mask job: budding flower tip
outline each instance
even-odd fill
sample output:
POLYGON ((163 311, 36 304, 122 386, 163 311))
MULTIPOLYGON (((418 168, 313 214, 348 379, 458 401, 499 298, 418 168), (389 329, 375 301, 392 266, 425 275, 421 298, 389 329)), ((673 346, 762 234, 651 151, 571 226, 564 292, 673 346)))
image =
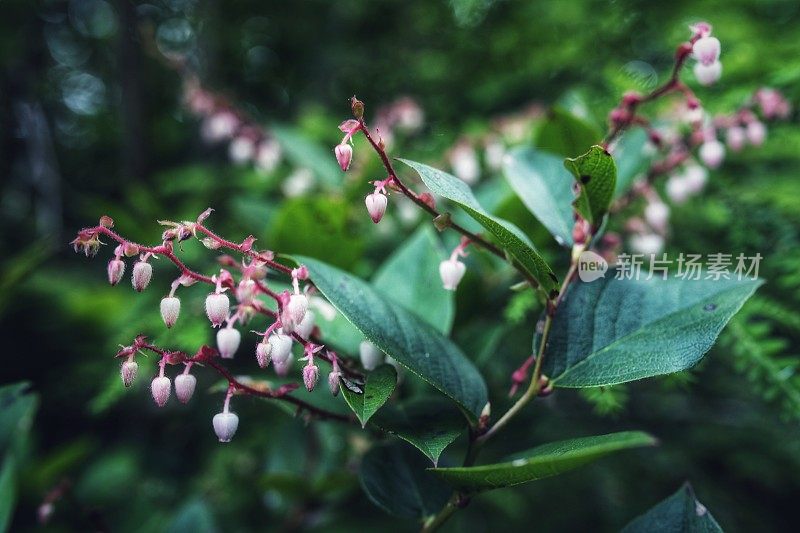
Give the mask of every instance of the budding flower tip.
POLYGON ((138 364, 134 361, 124 361, 121 366, 121 376, 123 383, 125 387, 130 387, 133 383, 138 373, 138 364))
POLYGON ((174 296, 169 296, 162 299, 160 305, 160 311, 164 322, 167 328, 171 328, 176 322, 180 313, 180 300, 174 296))
POLYGON ((169 378, 165 376, 156 376, 151 383, 151 392, 154 400, 158 407, 164 407, 169 400, 171 388, 171 382, 169 378))
POLYGON ((131 280, 133 288, 138 292, 141 292, 145 290, 149 284, 152 277, 153 268, 151 264, 143 261, 139 261, 134 264, 131 280))
POLYGON ((365 203, 369 214, 373 222, 376 224, 380 222, 384 215, 388 204, 388 197, 384 194, 377 191, 366 196, 365 203))
POLYGON ((190 374, 181 374, 176 376, 174 382, 176 395, 181 403, 187 404, 192 397, 195 390, 197 381, 195 376, 190 374))
POLYGON ((352 160, 353 150, 349 144, 345 143, 341 143, 335 147, 334 152, 338 163, 343 172, 348 170, 352 160))

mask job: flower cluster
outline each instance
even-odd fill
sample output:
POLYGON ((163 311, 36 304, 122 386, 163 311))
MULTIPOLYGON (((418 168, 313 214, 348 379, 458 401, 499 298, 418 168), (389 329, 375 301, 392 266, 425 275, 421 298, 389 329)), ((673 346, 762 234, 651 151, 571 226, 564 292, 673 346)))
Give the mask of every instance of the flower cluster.
POLYGON ((204 140, 210 144, 228 143, 228 155, 235 164, 245 164, 252 163, 265 172, 270 172, 275 169, 282 159, 282 151, 278 142, 272 134, 245 114, 242 110, 232 105, 223 97, 205 89, 197 78, 189 76, 184 83, 184 103, 189 111, 202 120, 201 133, 204 140))
POLYGON ((694 74, 698 82, 704 86, 709 86, 718 81, 722 73, 722 66, 719 60, 721 49, 720 41, 715 37, 711 36, 712 27, 703 21, 691 27, 695 34, 692 40, 692 55, 696 62, 694 66, 694 74))
POLYGON ((203 345, 194 357, 178 351, 165 350, 149 343, 144 335, 137 337, 132 345, 123 347, 116 356, 122 360, 120 373, 123 384, 130 388, 139 373, 137 355, 147 350, 159 355, 158 372, 151 382, 151 393, 154 401, 160 408, 168 404, 173 388, 180 403, 190 402, 197 385, 197 378, 190 372, 195 364, 212 368, 229 382, 222 412, 213 417, 213 427, 221 443, 230 441, 238 426, 238 417, 228 409, 232 395, 242 393, 288 401, 321 416, 334 416, 288 394, 299 385, 290 384, 274 389, 265 385, 254 387, 236 380, 216 359, 232 359, 239 350, 242 338, 240 329, 259 315, 270 319, 255 350, 256 363, 263 369, 272 364, 278 377, 288 376, 294 360, 293 345, 302 345, 305 364, 301 373, 303 383, 310 392, 315 388, 321 372, 315 361, 322 360, 332 365, 328 380, 332 395, 338 393, 339 382, 344 376, 357 377, 357 373, 345 366, 335 353, 317 342, 316 316, 308 301, 314 287, 308 283, 308 271, 303 265, 293 269, 275 261, 272 251, 255 249, 255 239, 250 236, 239 244, 222 238, 203 224, 213 210, 208 209, 194 221, 173 222, 161 221, 168 228, 163 232, 161 244, 146 246, 129 241, 113 230, 113 220, 104 216, 97 226, 81 230, 72 242, 74 250, 95 256, 104 237, 118 243, 107 267, 108 281, 115 286, 121 281, 126 271, 126 260, 134 261, 130 282, 137 292, 146 291, 153 277, 152 258, 166 258, 178 268, 179 274, 171 283, 169 292, 160 301, 161 318, 167 328, 177 327, 181 313, 181 301, 177 290, 200 282, 212 287, 205 300, 205 314, 211 328, 216 328, 216 350, 203 345), (225 255, 219 260, 222 266, 216 274, 209 276, 193 271, 177 257, 175 244, 195 238, 211 250, 226 249, 242 255, 241 261, 225 255), (266 279, 270 272, 288 278, 291 288, 273 292, 266 279), (166 371, 167 365, 183 365, 183 371, 171 380, 166 371))

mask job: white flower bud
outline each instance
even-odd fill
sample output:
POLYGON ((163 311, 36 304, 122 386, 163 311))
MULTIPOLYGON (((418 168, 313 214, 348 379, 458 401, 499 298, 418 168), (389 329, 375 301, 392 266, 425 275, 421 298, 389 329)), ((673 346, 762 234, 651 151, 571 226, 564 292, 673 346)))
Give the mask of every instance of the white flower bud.
POLYGON ((269 342, 261 342, 257 344, 256 351, 256 356, 257 362, 260 368, 266 368, 269 364, 271 360, 272 344, 269 342))
POLYGON ((178 397, 179 401, 185 404, 189 402, 194 393, 197 381, 194 375, 188 374, 180 374, 174 378, 176 395, 178 397))
POLYGON ((279 144, 273 140, 268 140, 266 141, 262 141, 258 148, 256 156, 256 163, 260 170, 267 172, 274 170, 280 161, 281 155, 281 149, 279 144))
POLYGON ((138 364, 134 361, 124 361, 121 366, 121 375, 123 383, 125 387, 130 387, 135 380, 138 373, 138 364))
POLYGON ((153 270, 151 264, 143 261, 139 261, 134 264, 132 275, 132 287, 138 292, 142 292, 149 285, 152 275, 153 270))
POLYGON ((206 314, 214 327, 220 326, 228 316, 230 304, 228 296, 222 293, 212 293, 207 296, 205 303, 206 314))
POLYGON ((754 120, 747 125, 746 133, 748 141, 754 146, 758 146, 762 145, 766 137, 767 131, 765 126, 761 121, 754 120))
POLYGON ((249 138, 245 136, 238 136, 229 144, 229 158, 236 164, 243 164, 248 162, 254 157, 256 148, 254 142, 249 138))
POLYGON ((284 330, 288 333, 292 333, 300 322, 302 322, 308 308, 308 300, 306 296, 302 294, 293 294, 285 307, 281 316, 281 323, 284 330))
POLYGON ((379 223, 385 213, 387 207, 388 199, 386 195, 380 192, 374 192, 366 196, 365 203, 370 216, 374 223, 379 223))
POLYGON ((700 63, 707 66, 712 64, 718 60, 720 55, 721 49, 720 42, 716 37, 706 36, 699 39, 694 43, 692 51, 694 58, 700 63))
POLYGON ((239 418, 235 413, 227 412, 223 412, 215 415, 212 422, 213 424, 214 430, 220 442, 226 443, 231 441, 238 428, 239 418))
POLYGON ((316 385, 319 379, 319 368, 315 365, 306 365, 303 369, 302 373, 304 384, 306 388, 309 392, 312 392, 316 385))
POLYGON ((439 266, 439 270, 443 285, 446 290, 455 290, 463 277, 465 273, 466 268, 465 264, 459 261, 455 257, 441 262, 439 266))
POLYGON ((171 382, 169 378, 165 376, 159 376, 154 378, 151 384, 151 390, 152 396, 155 402, 159 407, 163 407, 167 402, 169 400, 171 388, 171 382))
POLYGON ((708 65, 699 62, 694 65, 694 73, 698 83, 704 86, 709 86, 718 81, 721 76, 722 70, 722 65, 718 60, 708 65))
POLYGON ((298 335, 304 339, 309 339, 313 331, 315 324, 315 315, 312 310, 307 310, 302 321, 296 326, 295 331, 298 335))
POLYGON ((125 264, 121 259, 115 258, 110 260, 107 267, 107 272, 109 283, 112 285, 117 285, 122 278, 124 274, 125 268, 125 264))
POLYGON ((237 287, 236 292, 236 299, 242 304, 246 305, 251 303, 256 295, 256 282, 251 279, 247 279, 241 281, 237 287))
POLYGON ((717 140, 707 140, 700 146, 699 153, 700 158, 706 166, 713 169, 718 168, 723 162, 725 155, 725 148, 723 144, 717 140))
POLYGON ((352 160, 353 152, 353 148, 348 144, 344 143, 336 146, 334 150, 337 161, 340 167, 343 171, 347 171, 349 167, 352 160))
POLYGON ((217 142, 232 137, 238 127, 239 121, 233 113, 226 111, 213 114, 205 120, 202 126, 202 135, 207 142, 217 142))
POLYGON ((170 328, 175 324, 179 316, 181 304, 179 298, 173 296, 171 297, 166 297, 161 300, 160 307, 161 316, 166 326, 170 328))
POLYGON ((229 359, 233 357, 239 346, 241 339, 241 335, 239 331, 231 327, 227 327, 219 330, 217 333, 217 347, 222 358, 229 359))
POLYGON ((341 387, 339 382, 342 375, 340 371, 334 370, 329 373, 328 378, 328 384, 330 391, 333 396, 337 396, 341 387))
POLYGON ((689 194, 696 194, 703 190, 708 180, 708 169, 697 164, 686 165, 683 178, 689 194))
POLYGON ((385 358, 384 354, 372 343, 366 340, 365 340, 360 343, 359 350, 360 359, 363 367, 369 371, 373 370, 378 366, 384 362, 385 358))
POLYGON ((743 148, 746 140, 746 134, 744 129, 739 126, 732 126, 726 130, 726 142, 728 147, 735 152, 737 152, 743 148))
POLYGON ((289 372, 293 363, 294 359, 291 353, 289 353, 288 357, 282 361, 279 361, 273 357, 273 364, 277 375, 281 377, 285 377, 289 372))
POLYGON ((632 250, 636 253, 644 254, 646 256, 660 253, 664 247, 664 238, 657 234, 635 234, 630 239, 630 245, 632 250))
POLYGON ((271 347, 270 353, 272 359, 276 365, 282 364, 290 358, 293 339, 288 335, 280 333, 274 333, 270 336, 268 341, 271 347))
POLYGON ((660 201, 656 201, 648 204, 645 209, 644 213, 645 219, 652 228, 661 233, 663 233, 666 229, 669 218, 670 209, 667 205, 660 201))
POLYGON ((666 187, 666 192, 671 201, 677 204, 682 204, 689 198, 690 194, 686 179, 682 176, 674 175, 667 180, 666 187))

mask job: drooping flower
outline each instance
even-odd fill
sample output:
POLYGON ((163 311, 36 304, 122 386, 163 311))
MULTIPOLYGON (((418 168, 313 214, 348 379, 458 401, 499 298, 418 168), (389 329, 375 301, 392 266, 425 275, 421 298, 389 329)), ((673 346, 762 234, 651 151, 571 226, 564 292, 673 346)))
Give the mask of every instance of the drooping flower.
POLYGON ((122 260, 116 257, 110 260, 107 267, 108 280, 111 285, 117 285, 122 278, 124 274, 125 268, 125 264, 122 260))
POLYGON ((191 374, 180 374, 174 378, 176 395, 181 402, 185 404, 189 402, 195 390, 197 381, 195 376, 191 374))
POLYGON ((163 407, 169 400, 171 388, 171 382, 169 378, 160 374, 152 380, 151 389, 152 396, 155 402, 159 407, 163 407))
POLYGON ((705 36, 697 40, 694 44, 692 50, 693 57, 701 64, 708 66, 719 60, 721 48, 720 42, 717 38, 710 36, 705 36))
POLYGON ((446 290, 454 291, 457 287, 464 275, 467 267, 455 257, 452 257, 441 262, 439 266, 440 277, 446 290))
POLYGON ((722 71, 722 65, 718 60, 712 63, 707 65, 699 62, 695 63, 693 70, 698 83, 704 86, 710 86, 720 79, 722 71))
POLYGON ((241 339, 241 334, 238 330, 231 327, 221 328, 217 333, 217 347, 222 358, 229 359, 233 357, 239 346, 241 339))
POLYGON ((212 293, 207 296, 205 303, 206 314, 214 327, 220 326, 228 316, 230 304, 228 296, 223 293, 212 293))
POLYGON ((359 352, 361 362, 365 370, 371 371, 384 362, 385 358, 384 354, 372 343, 366 340, 365 340, 360 343, 359 352))
POLYGON ((181 304, 179 298, 172 296, 162 298, 160 305, 160 310, 162 318, 166 326, 170 328, 175 324, 179 316, 181 304))
POLYGON ((226 411, 216 414, 213 418, 212 422, 216 435, 220 442, 226 443, 231 441, 238 428, 239 420, 238 416, 234 413, 230 412, 226 411))
POLYGON ((138 373, 138 363, 133 360, 128 360, 123 362, 121 366, 121 376, 123 383, 125 387, 130 387, 133 383, 138 373))
POLYGON ((352 146, 351 146, 345 142, 336 146, 334 150, 337 161, 340 167, 343 171, 347 171, 350 165, 352 160, 353 152, 352 146))
POLYGON ((133 287, 137 292, 141 292, 146 289, 150 282, 153 270, 151 264, 144 261, 139 261, 134 264, 131 281, 133 287))
POLYGON ((387 196, 381 192, 376 191, 366 196, 365 203, 370 216, 374 223, 379 223, 386 211, 388 200, 387 196))

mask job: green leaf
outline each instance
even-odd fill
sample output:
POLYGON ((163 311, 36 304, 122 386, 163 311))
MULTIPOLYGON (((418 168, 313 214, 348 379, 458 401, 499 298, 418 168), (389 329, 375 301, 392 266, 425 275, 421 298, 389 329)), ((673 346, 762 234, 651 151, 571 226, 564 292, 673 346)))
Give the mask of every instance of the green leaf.
POLYGON ((722 533, 722 529, 707 509, 696 498, 691 486, 687 483, 674 494, 628 524, 620 533, 648 533, 652 532, 669 533, 722 533))
POLYGON ((616 187, 616 165, 610 154, 599 146, 592 146, 588 152, 578 157, 566 159, 564 165, 575 177, 580 187, 580 193, 574 204, 576 209, 582 216, 596 227, 600 225, 608 209, 616 187))
POLYGON ((611 453, 631 448, 655 445, 657 440, 645 433, 633 431, 573 439, 546 444, 512 456, 506 462, 495 464, 470 467, 436 468, 431 471, 458 490, 469 492, 477 492, 516 485, 560 474, 593 461, 611 453))
POLYGON ((372 283, 378 292, 412 312, 445 334, 450 332, 455 314, 454 293, 443 288, 438 272, 440 262, 446 257, 438 242, 431 226, 424 225, 386 260, 372 279, 372 283))
POLYGON ((400 364, 455 401, 472 422, 476 422, 480 412, 487 402, 487 391, 485 382, 473 364, 456 345, 431 326, 400 306, 380 296, 374 288, 364 281, 324 263, 308 257, 295 257, 296 261, 306 265, 309 270, 311 279, 324 296, 370 341, 400 364))
POLYGON ((288 160, 296 166, 310 169, 328 189, 338 189, 342 182, 343 174, 337 164, 333 152, 308 138, 297 129, 284 124, 273 124, 271 128, 288 160))
POLYGON ((38 396, 27 392, 31 384, 27 382, 21 382, 0 387, 0 458, 9 451, 20 452, 28 435, 38 403, 38 396))
POLYGON ((363 458, 360 470, 360 481, 363 489, 371 501, 386 511, 394 515, 410 518, 423 518, 435 514, 445 505, 451 494, 450 488, 426 469, 429 463, 420 455, 402 442, 387 446, 373 447, 363 458))
POLYGON ((633 183, 634 179, 648 169, 652 156, 647 153, 646 148, 648 137, 644 130, 637 128, 625 131, 614 148, 612 154, 617 167, 617 178, 615 187, 614 198, 617 198, 626 193, 633 183))
POLYGON ((572 157, 583 153, 602 138, 602 133, 590 123, 573 115, 561 107, 554 107, 548 114, 547 118, 540 127, 536 137, 536 146, 540 149, 567 157, 572 157))
POLYGON ((549 293, 558 288, 558 279, 530 241, 519 228, 507 221, 494 216, 486 212, 478 202, 468 185, 454 176, 426 165, 408 160, 398 159, 402 162, 414 169, 431 192, 454 202, 464 209, 468 214, 496 237, 501 247, 517 260, 522 267, 549 293))
POLYGON ((218 530, 209 507, 204 501, 197 499, 189 502, 179 509, 172 521, 167 530, 168 533, 181 533, 185 532, 200 533, 214 533, 218 530))
POLYGON ((9 454, 4 458, 0 472, 0 533, 7 531, 11 521, 15 507, 16 499, 15 461, 13 455, 9 454))
POLYGON ((452 405, 440 398, 421 397, 402 404, 388 406, 372 419, 372 424, 384 431, 405 440, 417 448, 424 454, 436 465, 443 450, 453 442, 465 429, 464 419, 452 405))
POLYGON ((343 268, 348 268, 363 258, 364 242, 363 237, 356 232, 350 219, 349 207, 346 201, 340 197, 334 197, 322 195, 286 199, 275 214, 269 226, 269 241, 271 246, 286 253, 307 254, 313 253, 330 259, 333 264, 343 268))
POLYGON ((544 372, 556 387, 586 387, 611 385, 685 370, 696 364, 711 347, 722 329, 763 281, 759 280, 685 280, 677 278, 642 280, 616 279, 615 270, 609 270, 604 278, 589 282, 575 281, 555 315, 544 362, 544 372))
POLYGON ((572 231, 574 220, 572 204, 574 197, 572 190, 572 176, 564 167, 562 159, 535 149, 522 147, 511 151, 504 161, 504 175, 524 204, 531 212, 550 232, 560 245, 571 246, 573 242, 572 231))
POLYGON ((341 387, 342 394, 346 402, 357 416, 363 428, 367 422, 384 404, 391 396, 395 388, 397 380, 397 374, 395 368, 388 364, 384 364, 367 374, 362 394, 352 391, 346 387, 341 387))

